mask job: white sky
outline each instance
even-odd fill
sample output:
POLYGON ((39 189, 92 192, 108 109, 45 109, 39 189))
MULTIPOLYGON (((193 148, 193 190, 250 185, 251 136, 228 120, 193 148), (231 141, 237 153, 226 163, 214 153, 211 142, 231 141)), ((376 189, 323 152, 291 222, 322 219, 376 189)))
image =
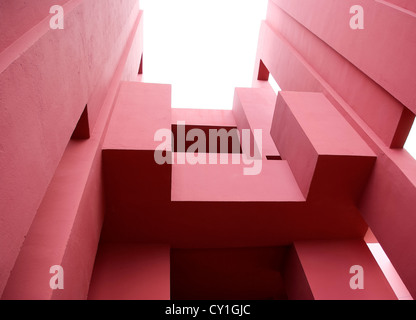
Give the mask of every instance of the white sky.
POLYGON ((405 149, 416 159, 416 122, 415 122, 405 145, 405 149))
POLYGON ((267 0, 140 0, 141 7, 144 11, 144 68, 143 81, 172 84, 172 108, 182 108, 231 109, 233 101, 235 87, 251 87, 261 21, 265 19, 267 8, 267 0))
MULTIPOLYGON (((235 87, 251 87, 261 20, 265 19, 267 7, 267 0, 140 0, 141 7, 144 11, 144 68, 143 81, 148 82, 172 84, 172 108, 232 109, 233 100, 235 87)), ((416 124, 407 142, 405 147, 416 159, 416 124)))

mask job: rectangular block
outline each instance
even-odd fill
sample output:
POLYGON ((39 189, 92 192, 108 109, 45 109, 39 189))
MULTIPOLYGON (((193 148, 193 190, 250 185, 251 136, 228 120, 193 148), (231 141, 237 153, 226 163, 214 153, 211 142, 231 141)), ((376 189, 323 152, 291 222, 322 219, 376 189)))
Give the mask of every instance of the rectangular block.
POLYGON ((289 299, 299 299, 330 300, 396 300, 397 298, 380 268, 363 240, 342 240, 338 241, 323 241, 295 242, 291 265, 297 265, 299 268, 294 268, 286 269, 287 273, 285 275, 287 278, 285 282, 289 295, 289 299), (362 273, 358 272, 355 266, 359 267, 362 273), (356 285, 361 285, 356 289, 356 285))
POLYGON ((200 109, 187 109, 171 108, 171 114, 172 126, 180 122, 184 122, 187 124, 206 126, 214 126, 231 127, 235 127, 236 123, 233 114, 232 110, 222 110, 200 109))
POLYGON ((334 172, 338 178, 337 182, 333 181, 334 186, 341 187, 354 174, 357 178, 357 188, 360 184, 360 180, 367 177, 375 160, 375 154, 322 93, 286 92, 280 92, 278 97, 271 131, 271 135, 284 160, 287 160, 298 183, 305 197, 309 194, 312 182, 315 181, 314 185, 319 186, 319 179, 325 180, 332 177, 327 173, 334 172), (345 173, 341 168, 349 168, 348 176, 341 177, 345 173))
MULTIPOLYGON (((270 130, 275 106, 276 100, 276 95, 271 88, 236 88, 235 93, 233 109, 233 113, 237 123, 237 126, 241 134, 242 130, 247 129, 251 131, 251 138, 254 142, 254 130, 262 130, 261 151, 260 148, 259 142, 256 142, 256 147, 261 153, 262 159, 266 160, 270 157, 280 158, 280 155, 270 135, 270 130)), ((253 150, 254 144, 249 147, 253 150)))
MULTIPOLYGON (((229 164, 208 164, 204 165, 178 164, 174 164, 172 168, 172 201, 193 201, 232 202, 239 201, 244 202, 257 201, 261 202, 276 201, 301 202, 305 200, 300 190, 286 161, 271 161, 263 160, 258 175, 244 175, 244 170, 253 168, 253 164, 247 165, 243 164, 242 155, 226 155, 229 159, 229 164), (240 164, 232 164, 232 157, 240 157, 240 164)), ((214 156, 220 158, 216 153, 209 156, 214 156)), ((259 166, 259 161, 255 166, 259 166)))
POLYGON ((161 129, 171 130, 171 85, 132 82, 121 82, 116 104, 111 119, 104 144, 103 149, 151 150, 155 150, 161 142, 155 141, 154 137, 156 132, 161 129))

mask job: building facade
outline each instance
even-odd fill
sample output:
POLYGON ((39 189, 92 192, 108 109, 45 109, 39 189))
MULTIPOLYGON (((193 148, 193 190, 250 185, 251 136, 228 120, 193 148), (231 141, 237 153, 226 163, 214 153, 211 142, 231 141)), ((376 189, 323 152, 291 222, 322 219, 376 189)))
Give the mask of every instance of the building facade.
POLYGON ((228 299, 409 299, 416 295, 416 237, 416 162, 403 148, 416 114, 416 63, 416 5, 407 0, 313 0, 270 0, 266 20, 262 22, 251 88, 236 88, 233 110, 171 109, 171 85, 142 82, 143 65, 143 14, 138 0, 46 0, 30 1, 17 0, 0 2, 0 23, 3 31, 0 38, 0 256, 0 295, 2 299, 135 299, 139 300, 228 299), (377 262, 371 243, 383 248, 399 276, 395 278, 377 262), (268 81, 272 76, 283 90, 276 95, 268 81), (231 144, 239 138, 238 149, 231 144))

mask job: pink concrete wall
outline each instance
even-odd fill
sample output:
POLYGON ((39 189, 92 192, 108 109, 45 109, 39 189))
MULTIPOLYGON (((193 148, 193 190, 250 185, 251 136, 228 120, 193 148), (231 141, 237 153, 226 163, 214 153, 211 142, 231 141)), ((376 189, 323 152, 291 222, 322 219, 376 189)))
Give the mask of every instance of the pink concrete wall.
POLYGON ((326 96, 378 156, 375 167, 358 207, 411 293, 416 294, 416 277, 412 267, 416 262, 416 255, 408 248, 416 246, 414 234, 416 198, 416 162, 402 147, 414 118, 415 108, 414 81, 415 65, 413 61, 416 53, 415 38, 415 17, 412 11, 401 10, 387 4, 394 3, 412 10, 410 2, 402 1, 303 1, 271 0, 269 4, 267 19, 263 24, 260 36, 258 54, 253 83, 257 86, 259 73, 264 77, 265 68, 272 74, 283 90, 323 92, 326 96), (349 27, 350 7, 357 4, 362 5, 365 13, 365 30, 353 30, 349 27))
MULTIPOLYGON (((297 0, 270 0, 267 19, 262 26, 253 84, 256 88, 237 88, 233 112, 172 110, 170 85, 135 83, 143 50, 142 17, 137 0, 112 1, 102 0, 57 2, 65 7, 65 30, 50 30, 46 1, 32 2, 25 7, 21 0, 11 3, 1 2, 3 25, 12 26, 14 18, 25 20, 6 36, 0 36, 0 88, 1 116, 0 166, 2 181, 0 188, 0 294, 3 299, 87 299, 118 298, 140 299, 169 297, 169 248, 195 249, 196 256, 186 253, 176 266, 185 274, 187 261, 204 262, 203 248, 227 249, 236 252, 237 247, 279 247, 294 244, 295 254, 286 262, 291 272, 277 279, 280 297, 285 281, 293 298, 395 298, 364 242, 350 239, 364 238, 369 225, 411 292, 416 292, 414 270, 416 256, 407 248, 416 246, 414 209, 416 205, 416 164, 402 147, 415 111, 412 61, 416 48, 406 37, 415 30, 412 13, 395 9, 381 1, 361 1, 366 11, 377 12, 366 20, 367 30, 356 34, 348 27, 350 1, 318 0, 313 3, 297 0), (283 161, 270 161, 263 157, 262 170, 259 176, 243 176, 243 165, 157 165, 154 161, 154 132, 183 120, 197 126, 235 126, 239 129, 263 129, 265 155, 282 156, 283 161), (359 261, 370 273, 368 290, 355 295, 348 287, 348 268, 359 261), (90 140, 69 140, 87 103, 90 140), (66 290, 52 290, 49 286, 49 266, 64 266, 66 290), (266 82, 269 71, 284 90, 277 99, 266 82), (383 19, 396 23, 398 28, 383 28, 383 19), (162 242, 161 250, 141 245, 162 242), (136 292, 134 286, 148 281, 146 287, 136 292), (143 261, 148 265, 139 273, 135 272, 143 261), (129 272, 112 277, 121 267, 129 272), (364 50, 353 49, 356 40, 364 50), (392 44, 387 49, 381 39, 392 44), (395 64, 380 68, 387 61, 395 64), (154 291, 146 296, 147 287, 154 291)), ((177 292, 186 294, 192 281, 178 286, 177 292)), ((241 282, 237 281, 229 288, 234 294, 241 282)), ((412 9, 409 3, 400 0, 400 5, 412 9)))
MULTIPOLYGON (((27 32, 18 39, 19 34, 31 28, 16 30, 16 41, 0 54, 0 64, 3 68, 0 77, 1 89, 0 98, 2 102, 1 151, 0 165, 3 182, 0 187, 1 201, 1 232, 0 293, 4 289, 21 247, 34 218, 84 108, 88 102, 89 124, 92 136, 89 147, 79 147, 74 144, 72 149, 67 149, 69 167, 61 166, 53 183, 49 187, 48 193, 53 193, 65 187, 65 180, 59 180, 59 176, 66 175, 76 169, 84 178, 75 182, 77 186, 64 196, 75 196, 74 202, 57 197, 62 205, 68 204, 72 207, 85 192, 85 202, 81 202, 79 212, 86 214, 94 209, 97 215, 96 226, 97 232, 91 235, 92 244, 80 247, 86 250, 90 266, 81 282, 84 290, 67 291, 67 297, 86 296, 93 259, 98 240, 100 225, 100 192, 94 184, 100 181, 99 170, 100 157, 96 157, 112 105, 110 92, 114 98, 120 78, 135 80, 142 52, 142 41, 134 39, 138 25, 139 4, 137 0, 127 0, 120 3, 112 1, 99 1, 99 10, 97 9, 98 1, 70 1, 65 11, 65 30, 49 30, 49 19, 44 19, 36 27, 39 32, 27 32), (130 36, 131 40, 117 72, 118 76, 114 76, 130 36), (82 148, 90 155, 81 161, 82 148), (133 44, 135 54, 130 54, 130 48, 133 44), (126 63, 129 70, 123 71, 126 63), (77 150, 72 155, 70 150, 77 150)), ((79 248, 72 246, 85 237, 87 231, 83 226, 86 217, 82 214, 77 217, 81 228, 75 227, 72 234, 64 233, 60 235, 61 239, 53 249, 61 258, 64 252, 58 248, 69 240, 67 253, 77 254, 79 248)), ((47 217, 45 222, 37 221, 38 228, 30 228, 34 238, 45 229, 44 240, 53 244, 55 240, 47 217)), ((16 285, 10 284, 7 297, 15 298, 25 280, 17 275, 13 281, 17 281, 16 285)), ((45 1, 38 8, 42 14, 35 14, 26 22, 36 24, 43 16, 45 1)), ((46 295, 39 294, 43 299, 51 296, 50 289, 46 288, 46 295)), ((20 262, 34 261, 23 254, 20 262)), ((46 210, 46 216, 54 217, 53 211, 46 210)), ((71 231, 72 225, 69 221, 64 227, 71 231)), ((24 271, 21 264, 16 270, 17 274, 24 271)), ((72 268, 83 259, 81 258, 72 263, 72 268)), ((9 13, 14 7, 8 7, 9 13)), ((33 292, 25 292, 30 296, 33 292)))
MULTIPOLYGON (((401 102, 397 100, 381 85, 369 77, 366 73, 355 66, 350 58, 344 56, 330 46, 320 38, 313 33, 315 25, 306 27, 297 20, 289 15, 276 5, 270 4, 268 12, 267 24, 274 33, 288 41, 287 49, 283 49, 280 45, 277 49, 275 44, 277 39, 270 42, 264 47, 270 47, 276 50, 296 50, 312 69, 316 71, 322 79, 320 83, 321 88, 311 88, 307 90, 325 90, 323 81, 330 85, 339 97, 344 100, 371 129, 384 141, 387 146, 402 147, 412 124, 414 116, 401 102)), ((291 90, 285 82, 292 78, 284 74, 292 69, 284 72, 285 66, 274 66, 279 60, 274 58, 275 54, 270 54, 263 55, 263 60, 277 80, 285 90, 291 90), (286 80, 278 81, 283 78, 286 80)), ((352 30, 347 22, 347 28, 340 33, 354 38, 350 40, 351 48, 347 46, 348 52, 357 51, 362 52, 363 50, 357 50, 356 38, 352 30)), ((333 8, 335 17, 340 21, 345 20, 349 23, 348 14, 338 17, 336 13, 348 12, 349 7, 333 8)), ((327 8, 327 2, 314 9, 320 12, 327 8)), ((343 23, 333 23, 335 28, 343 23)), ((327 21, 332 21, 327 17, 327 21)))
MULTIPOLYGON (((289 101, 300 110, 305 106, 314 106, 324 114, 327 107, 332 111, 333 117, 317 116, 321 121, 308 123, 305 117, 280 125, 274 124, 274 128, 290 145, 301 139, 315 146, 318 132, 325 148, 317 148, 321 161, 319 166, 311 168, 311 175, 316 174, 311 190, 312 197, 305 199, 294 176, 288 160, 278 161, 263 160, 262 170, 258 176, 243 176, 243 161, 238 165, 229 164, 193 165, 189 164, 155 165, 153 148, 157 146, 152 140, 156 128, 169 128, 170 104, 170 95, 165 85, 123 83, 120 91, 104 146, 104 170, 107 210, 101 240, 107 242, 168 243, 174 248, 219 248, 253 246, 271 246, 286 245, 298 239, 364 237, 367 227, 356 208, 355 204, 375 160, 373 153, 336 110, 321 94, 299 94, 299 101, 289 101), (349 143, 341 145, 345 136, 349 143), (308 129, 302 134, 302 126, 308 129), (320 98, 309 100, 313 96, 320 98)), ((272 125, 270 117, 274 107, 270 108, 270 89, 249 88, 236 90, 235 114, 242 114, 251 128, 265 128, 263 134, 273 141, 268 131, 272 125), (253 112, 256 105, 258 113, 253 112)), ((200 120, 204 112, 188 109, 179 111, 172 111, 172 120, 192 121, 192 125, 207 124, 207 118, 200 120)), ((211 117, 212 124, 238 125, 239 121, 229 119, 229 114, 213 111, 211 116, 216 115, 215 122, 211 117)), ((299 153, 299 162, 306 161, 303 153, 299 153)))
MULTIPOLYGON (((416 4, 414 1, 410 0, 390 0, 382 1, 382 0, 378 2, 384 2, 387 4, 392 4, 398 6, 398 9, 401 8, 409 10, 416 14, 416 4)), ((412 13, 407 13, 410 14, 412 13)))
POLYGON ((323 241, 295 242, 286 269, 286 274, 293 282, 287 283, 288 289, 288 294, 290 299, 341 300, 396 300, 397 298, 376 262, 367 246, 363 240, 344 240, 340 241, 323 241), (360 290, 353 290, 350 286, 350 279, 354 276, 350 272, 350 268, 355 265, 361 266, 363 269, 364 288, 360 290))
POLYGON ((171 253, 171 285, 172 299, 177 300, 239 300, 286 299, 286 294, 281 273, 281 269, 286 255, 287 247, 260 248, 198 249, 174 249, 171 253))
POLYGON ((144 245, 119 243, 117 244, 101 244, 98 252, 88 298, 90 300, 169 300, 171 296, 170 287, 170 250, 169 246, 163 245, 144 245))
POLYGON ((81 2, 77 0, 55 0, 57 1, 46 0, 30 1, 20 0, 6 1, 0 1, 0 29, 8 31, 0 33, 0 52, 1 52, 12 44, 27 32, 49 16, 50 7, 54 5, 64 5, 73 2, 81 2))
MULTIPOLYGON (((414 16, 391 8, 382 2, 370 0, 348 1, 327 0, 307 1, 297 0, 293 1, 281 0, 272 0, 273 3, 281 8, 302 25, 339 53, 413 112, 416 113, 416 101, 413 92, 416 82, 414 76, 416 67, 413 61, 416 54, 416 47, 412 40, 416 35, 416 21, 414 16), (365 13, 365 29, 359 31, 350 29, 349 22, 351 17, 350 8, 354 5, 361 5, 365 13)), ((272 8, 269 12, 269 17, 274 13, 272 8)), ((403 3, 411 1, 396 1, 396 3, 403 3)))

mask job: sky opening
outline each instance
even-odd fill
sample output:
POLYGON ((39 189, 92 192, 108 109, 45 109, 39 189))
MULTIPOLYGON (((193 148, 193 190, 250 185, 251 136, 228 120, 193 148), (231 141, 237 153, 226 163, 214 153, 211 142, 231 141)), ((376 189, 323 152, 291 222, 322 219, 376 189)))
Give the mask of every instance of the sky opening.
POLYGON ((232 109, 233 100, 235 87, 251 87, 261 21, 265 19, 267 8, 267 0, 141 0, 141 7, 144 11, 144 32, 143 81, 147 82, 172 84, 172 108, 217 109, 232 109))

